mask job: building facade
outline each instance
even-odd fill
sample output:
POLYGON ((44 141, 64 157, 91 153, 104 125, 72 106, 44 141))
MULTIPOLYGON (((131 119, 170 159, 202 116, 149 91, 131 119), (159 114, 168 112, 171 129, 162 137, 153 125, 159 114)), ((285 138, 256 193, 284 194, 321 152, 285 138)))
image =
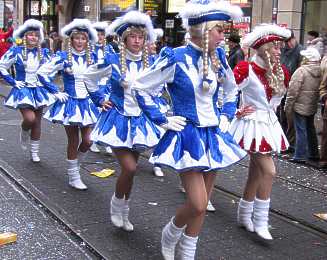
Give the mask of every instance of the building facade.
MULTIPOLYGON (((186 0, 0 0, 0 10, 3 14, 0 20, 0 27, 4 27, 12 19, 21 25, 27 18, 34 18, 43 22, 47 32, 54 30, 59 30, 73 19, 79 17, 85 17, 92 21, 103 20, 111 20, 129 10, 136 9, 147 12, 152 16, 155 26, 163 28, 168 42, 174 44, 180 43, 185 32, 181 27, 181 21, 176 16, 186 3, 186 0)), ((324 14, 327 9, 327 0, 278 0, 278 6, 277 23, 292 29, 299 40, 303 42, 306 40, 306 31, 315 30, 325 35, 327 31, 327 16, 324 14)), ((228 0, 233 3, 241 6, 246 17, 235 26, 245 32, 255 25, 261 23, 268 23, 272 21, 272 10, 273 0, 228 0)))

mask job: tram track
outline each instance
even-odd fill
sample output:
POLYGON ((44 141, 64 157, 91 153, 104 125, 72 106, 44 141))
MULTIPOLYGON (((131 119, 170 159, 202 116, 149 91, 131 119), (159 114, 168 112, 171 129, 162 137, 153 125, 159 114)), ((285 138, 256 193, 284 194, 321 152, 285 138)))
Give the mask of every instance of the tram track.
MULTIPOLYGON (((327 229, 324 229, 304 219, 295 216, 283 210, 275 208, 269 208, 272 215, 289 223, 307 231, 316 235, 324 239, 327 239, 327 229)), ((327 191, 308 186, 297 181, 293 180, 280 176, 276 176, 277 179, 282 181, 282 182, 290 184, 299 186, 308 190, 318 193, 322 195, 327 195, 327 191)), ((213 190, 234 200, 238 200, 241 198, 241 194, 238 193, 225 188, 222 186, 216 184, 213 190)), ((248 168, 248 165, 241 163, 238 164, 242 166, 248 168)))

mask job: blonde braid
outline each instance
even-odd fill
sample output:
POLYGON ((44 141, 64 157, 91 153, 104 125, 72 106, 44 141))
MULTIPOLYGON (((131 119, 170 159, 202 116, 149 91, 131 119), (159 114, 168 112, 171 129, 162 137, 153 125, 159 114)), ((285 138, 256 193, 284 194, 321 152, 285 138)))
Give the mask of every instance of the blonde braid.
POLYGON ((37 45, 38 51, 38 57, 40 64, 43 59, 43 56, 41 44, 42 43, 38 42, 38 47, 37 45))
POLYGON ((209 31, 206 27, 202 38, 203 44, 203 65, 203 90, 208 91, 210 87, 210 85, 207 79, 209 72, 209 59, 208 55, 209 43, 209 31))
POLYGON ((24 34, 23 41, 23 51, 22 55, 23 57, 23 61, 26 61, 27 59, 27 44, 26 37, 24 34))
POLYGON ((119 43, 120 53, 120 57, 121 73, 121 77, 122 79, 121 84, 123 88, 128 88, 128 84, 125 80, 127 68, 126 57, 126 47, 123 41, 121 40, 119 43))
POLYGON ((72 50, 71 39, 69 36, 67 44, 67 57, 69 66, 70 67, 66 68, 66 70, 68 73, 72 73, 73 72, 72 69, 72 50))
POLYGON ((143 50, 142 55, 143 69, 145 69, 149 67, 149 61, 148 48, 147 44, 145 44, 143 50))
MULTIPOLYGON (((219 74, 219 70, 221 69, 221 63, 219 58, 218 58, 216 50, 212 50, 210 54, 211 62, 211 66, 214 72, 215 72, 216 78, 219 83, 223 83, 224 79, 222 75, 221 77, 219 74)), ((223 92, 223 87, 218 86, 218 105, 220 108, 222 107, 224 102, 223 100, 224 90, 223 92)))
POLYGON ((107 41, 105 37, 104 42, 102 46, 103 50, 103 53, 105 53, 105 48, 107 44, 107 41))
POLYGON ((87 43, 86 54, 86 56, 87 64, 90 65, 92 64, 91 47, 89 40, 87 43))
MULTIPOLYGON (((274 67, 271 61, 271 56, 268 50, 265 50, 264 53, 265 54, 264 57, 265 62, 268 64, 268 69, 266 73, 270 87, 273 89, 273 94, 275 94, 281 96, 285 93, 285 88, 284 83, 281 84, 280 80, 281 76, 277 74, 280 74, 280 72, 275 75, 274 71, 274 67)), ((281 66, 279 64, 279 66, 281 70, 281 66)), ((278 69, 278 62, 277 64, 276 63, 278 69)))

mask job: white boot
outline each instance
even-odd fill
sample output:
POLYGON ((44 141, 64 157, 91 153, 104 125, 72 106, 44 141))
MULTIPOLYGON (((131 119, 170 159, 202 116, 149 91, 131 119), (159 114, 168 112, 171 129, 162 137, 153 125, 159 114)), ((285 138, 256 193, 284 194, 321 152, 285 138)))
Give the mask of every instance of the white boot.
POLYGON ((32 162, 40 162, 40 158, 38 154, 39 152, 40 141, 38 139, 37 141, 31 140, 30 143, 30 154, 32 162))
POLYGON ((181 238, 179 245, 178 254, 179 260, 194 260, 197 246, 198 237, 195 237, 187 236, 184 232, 181 238))
POLYGON ((271 240, 273 239, 269 231, 268 226, 268 219, 269 211, 270 199, 266 200, 261 200, 257 198, 255 198, 254 205, 253 221, 254 227, 254 231, 262 238, 267 240, 271 240))
POLYGON ((108 146, 105 148, 106 154, 111 155, 112 154, 112 150, 110 146, 108 146))
POLYGON ((214 206, 212 204, 210 200, 209 199, 206 210, 209 212, 215 212, 216 210, 214 206))
POLYGON ((153 167, 153 172, 155 176, 159 177, 163 177, 164 175, 164 174, 161 168, 159 167, 153 167))
POLYGON ((123 227, 124 223, 123 218, 123 210, 125 205, 125 201, 124 198, 120 199, 115 196, 115 194, 112 195, 110 206, 110 215, 111 221, 113 224, 115 226, 120 228, 123 227))
POLYGON ((180 228, 175 225, 173 221, 173 217, 168 224, 163 228, 161 242, 161 251, 163 256, 165 260, 174 260, 175 254, 175 249, 176 245, 180 239, 184 230, 186 226, 186 224, 184 227, 180 228))
POLYGON ((244 200, 241 198, 238 206, 237 217, 237 221, 240 226, 245 228, 246 230, 250 232, 254 232, 254 229, 252 219, 253 207, 254 203, 252 200, 251 202, 244 200))
POLYGON ((27 150, 30 137, 30 131, 28 130, 26 131, 21 128, 20 137, 20 141, 21 147, 23 150, 27 150))
POLYGON ((74 188, 80 190, 86 190, 87 188, 87 186, 82 182, 79 171, 78 159, 74 159, 76 160, 67 160, 68 164, 68 169, 69 185, 74 188))
POLYGON ((133 224, 129 221, 129 204, 130 200, 124 200, 124 204, 122 212, 123 225, 122 228, 126 231, 130 232, 134 230, 133 224))
POLYGON ((100 151, 100 150, 97 145, 96 143, 92 143, 91 148, 90 146, 90 151, 95 153, 99 153, 100 151))

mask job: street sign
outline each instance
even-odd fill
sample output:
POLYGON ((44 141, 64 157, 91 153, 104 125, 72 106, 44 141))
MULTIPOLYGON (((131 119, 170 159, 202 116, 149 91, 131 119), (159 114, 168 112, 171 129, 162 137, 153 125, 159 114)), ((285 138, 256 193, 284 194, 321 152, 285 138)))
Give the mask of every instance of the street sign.
POLYGON ((165 20, 165 28, 170 28, 168 29, 174 28, 174 20, 172 19, 169 19, 165 20))

